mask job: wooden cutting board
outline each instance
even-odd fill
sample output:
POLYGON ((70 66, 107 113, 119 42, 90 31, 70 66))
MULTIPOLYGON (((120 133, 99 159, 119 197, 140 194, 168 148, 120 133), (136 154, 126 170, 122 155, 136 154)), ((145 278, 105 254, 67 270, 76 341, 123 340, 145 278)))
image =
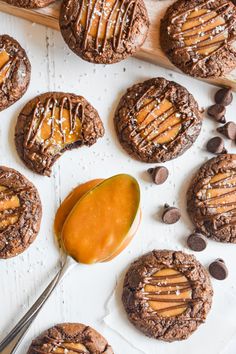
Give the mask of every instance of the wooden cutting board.
MULTIPOLYGON (((160 47, 159 36, 160 19, 162 18, 168 6, 174 2, 174 0, 145 0, 150 19, 151 24, 148 37, 140 51, 136 56, 136 57, 153 63, 175 71, 178 71, 163 53, 160 47)), ((58 20, 60 8, 60 1, 57 2, 45 8, 36 10, 30 10, 11 6, 0 0, 0 11, 23 18, 30 21, 47 26, 54 29, 59 30, 58 20)), ((218 85, 222 85, 231 86, 236 92, 236 69, 222 79, 209 79, 205 81, 218 85)))

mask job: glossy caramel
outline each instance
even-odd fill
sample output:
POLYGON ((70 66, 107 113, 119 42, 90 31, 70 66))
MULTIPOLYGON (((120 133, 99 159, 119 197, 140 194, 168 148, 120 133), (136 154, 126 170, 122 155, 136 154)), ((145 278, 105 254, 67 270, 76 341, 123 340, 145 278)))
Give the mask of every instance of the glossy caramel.
MULTIPOLYGON (((90 23, 88 33, 88 35, 94 37, 94 38, 98 36, 99 39, 104 39, 106 32, 107 27, 107 39, 113 37, 115 29, 115 24, 118 13, 120 9, 119 2, 116 0, 104 0, 103 10, 101 7, 101 2, 96 0, 91 0, 90 7, 93 11, 90 15, 90 23), (114 11, 112 11, 114 6, 117 2, 117 5, 114 11)), ((87 17, 89 16, 88 11, 90 10, 88 4, 87 0, 85 0, 83 5, 80 22, 83 27, 86 28, 87 17)))
POLYGON ((204 208, 207 207, 209 211, 211 210, 214 215, 225 213, 235 209, 236 205, 236 176, 233 171, 229 172, 223 173, 218 173, 209 180, 197 194, 198 198, 203 201, 204 208))
POLYGON ((226 23, 223 17, 218 14, 214 11, 210 11, 204 8, 200 8, 190 12, 182 26, 182 35, 186 46, 193 47, 195 52, 201 55, 206 56, 217 50, 224 42, 228 36, 228 31, 223 30, 226 23))
POLYGON ((170 101, 165 98, 158 103, 156 99, 150 98, 145 98, 141 107, 136 116, 137 121, 139 125, 139 129, 141 137, 147 142, 151 141, 156 144, 164 144, 168 143, 176 138, 181 128, 182 124, 181 114, 178 113, 170 101))
POLYGON ((58 209, 55 217, 54 226, 54 230, 57 237, 60 243, 60 237, 62 228, 65 221, 67 217, 75 205, 83 195, 103 181, 103 179, 95 179, 90 181, 89 181, 80 185, 73 189, 71 193, 66 197, 58 209))
POLYGON ((124 37, 129 37, 129 32, 132 27, 137 1, 133 0, 128 1, 124 0, 106 0, 102 1, 98 0, 83 0, 77 15, 75 23, 76 31, 80 25, 84 31, 83 46, 85 49, 90 38, 93 38, 94 46, 98 52, 102 52, 106 46, 108 40, 111 40, 113 50, 117 50, 124 39, 124 37))
POLYGON ((11 63, 9 54, 4 50, 0 51, 0 84, 4 82, 7 76, 8 72, 10 68, 11 63))
POLYGON ((172 317, 183 314, 187 309, 192 299, 192 288, 190 283, 183 273, 177 270, 171 268, 166 268, 159 271, 154 274, 148 279, 147 284, 144 288, 144 296, 152 310, 161 316, 166 317, 172 317))
POLYGON ((13 224, 16 223, 19 218, 19 214, 18 209, 20 206, 20 201, 17 195, 13 194, 10 189, 4 186, 0 186, 0 230, 2 230, 8 226, 13 224))
POLYGON ((110 260, 121 251, 126 246, 133 236, 137 228, 137 225, 140 221, 140 212, 139 208, 140 198, 140 193, 137 181, 132 177, 128 175, 117 175, 104 181, 84 195, 77 203, 71 211, 64 223, 61 234, 62 241, 65 251, 77 261, 88 264, 110 260))
POLYGON ((48 109, 46 116, 43 120, 41 127, 38 131, 36 140, 37 140, 41 143, 43 142, 45 147, 48 146, 53 146, 57 145, 61 147, 66 145, 71 144, 78 140, 79 140, 81 132, 81 123, 79 119, 75 119, 75 126, 73 130, 71 129, 70 116, 70 110, 63 108, 62 110, 59 106, 54 106, 53 109, 48 109))

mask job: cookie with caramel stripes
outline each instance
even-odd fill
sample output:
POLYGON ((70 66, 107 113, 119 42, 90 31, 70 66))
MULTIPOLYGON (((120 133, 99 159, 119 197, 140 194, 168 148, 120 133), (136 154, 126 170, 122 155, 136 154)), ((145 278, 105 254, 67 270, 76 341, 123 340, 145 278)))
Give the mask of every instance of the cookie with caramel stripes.
POLYGON ((223 154, 211 159, 204 164, 200 169, 193 180, 187 194, 187 200, 188 212, 196 228, 202 233, 211 238, 221 242, 236 243, 236 154, 223 154))
POLYGON ((162 48, 172 62, 180 69, 184 72, 192 76, 205 78, 210 77, 219 77, 229 72, 236 67, 236 7, 231 0, 179 0, 169 7, 161 23, 161 34, 160 36, 162 48))
POLYGON ((128 89, 120 101, 116 110, 114 120, 116 131, 121 144, 126 151, 133 157, 141 161, 151 163, 168 161, 177 157, 185 152, 191 146, 198 136, 200 132, 202 123, 202 117, 197 103, 191 94, 185 88, 174 82, 166 80, 163 78, 155 78, 135 85, 128 89))
POLYGON ((69 48, 83 59, 93 63, 108 64, 117 62, 135 53, 141 46, 144 42, 147 36, 149 25, 149 21, 147 11, 143 0, 65 0, 62 4, 59 21, 62 35, 69 48))
POLYGON ((3 259, 13 257, 24 251, 33 242, 39 231, 41 220, 42 210, 40 198, 35 186, 16 170, 2 166, 0 166, 0 259, 3 259))
POLYGON ((7 35, 0 35, 0 111, 5 109, 14 103, 21 98, 26 91, 28 87, 30 81, 31 71, 31 65, 25 51, 15 39, 7 35))
POLYGON ((114 354, 113 350, 106 340, 102 335, 92 328, 78 323, 66 323, 62 324, 59 324, 47 330, 38 337, 32 341, 32 343, 27 353, 30 354, 64 353, 69 354, 114 354))
POLYGON ((29 101, 18 116, 15 132, 15 141, 18 154, 27 166, 33 171, 42 175, 50 176, 52 167, 56 160, 67 150, 84 146, 92 146, 98 139, 104 135, 104 127, 97 111, 84 97, 73 94, 58 92, 49 92, 38 96, 29 101))
POLYGON ((125 309, 129 319, 134 326, 148 336, 170 342, 173 341, 186 339, 197 329, 200 324, 204 322, 211 307, 213 292, 209 276, 206 270, 196 259, 193 255, 189 255, 179 251, 161 250, 155 250, 142 256, 132 264, 125 276, 122 298, 125 309))

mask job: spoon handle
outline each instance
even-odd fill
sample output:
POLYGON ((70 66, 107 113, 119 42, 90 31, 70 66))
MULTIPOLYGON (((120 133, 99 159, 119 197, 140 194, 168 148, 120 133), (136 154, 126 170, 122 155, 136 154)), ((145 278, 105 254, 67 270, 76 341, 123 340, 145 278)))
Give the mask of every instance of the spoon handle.
POLYGON ((34 320, 45 303, 53 291, 65 275, 76 263, 68 256, 63 264, 62 264, 60 269, 56 275, 40 296, 33 305, 11 331, 3 340, 0 344, 0 354, 14 354, 31 324, 34 320))

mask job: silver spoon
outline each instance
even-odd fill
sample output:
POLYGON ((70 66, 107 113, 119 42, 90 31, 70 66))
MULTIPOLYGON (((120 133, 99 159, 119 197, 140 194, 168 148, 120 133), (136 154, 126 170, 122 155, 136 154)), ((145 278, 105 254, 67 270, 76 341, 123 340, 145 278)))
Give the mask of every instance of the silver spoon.
POLYGON ((60 282, 69 271, 77 264, 71 257, 67 256, 63 262, 61 262, 61 267, 56 275, 40 296, 29 310, 15 326, 10 332, 2 341, 0 344, 0 354, 15 354, 22 340, 30 326, 49 297, 53 291, 60 282))

